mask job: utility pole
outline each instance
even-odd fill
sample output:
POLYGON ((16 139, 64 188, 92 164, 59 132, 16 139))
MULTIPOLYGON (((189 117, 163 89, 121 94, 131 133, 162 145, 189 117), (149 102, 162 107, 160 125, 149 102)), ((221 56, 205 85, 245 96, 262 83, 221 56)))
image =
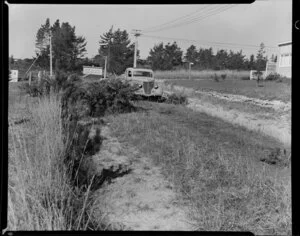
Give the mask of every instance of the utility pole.
POLYGON ((135 41, 134 56, 134 60, 133 67, 136 68, 137 52, 138 41, 137 37, 141 35, 140 31, 142 30, 138 30, 134 29, 132 33, 133 33, 135 37, 135 41))
POLYGON ((98 45, 103 46, 108 46, 108 56, 105 56, 105 62, 104 75, 104 79, 106 79, 107 69, 107 63, 109 55, 109 50, 110 52, 109 47, 109 43, 101 43, 98 45))
POLYGON ((49 39, 50 37, 50 78, 52 78, 52 33, 50 29, 49 39))
POLYGON ((104 79, 106 79, 107 67, 107 56, 105 56, 105 64, 104 75, 104 79))

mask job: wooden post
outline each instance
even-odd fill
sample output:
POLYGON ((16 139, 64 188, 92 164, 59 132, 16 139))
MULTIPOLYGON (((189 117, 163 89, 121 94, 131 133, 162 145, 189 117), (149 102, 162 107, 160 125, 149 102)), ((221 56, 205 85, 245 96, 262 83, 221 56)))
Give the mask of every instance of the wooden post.
POLYGON ((105 64, 104 75, 104 79, 106 79, 107 73, 107 56, 105 56, 105 64))
POLYGON ((52 80, 52 39, 51 41, 52 37, 52 32, 50 32, 50 77, 52 80))
POLYGON ((33 72, 29 72, 29 85, 31 85, 31 73, 33 72))

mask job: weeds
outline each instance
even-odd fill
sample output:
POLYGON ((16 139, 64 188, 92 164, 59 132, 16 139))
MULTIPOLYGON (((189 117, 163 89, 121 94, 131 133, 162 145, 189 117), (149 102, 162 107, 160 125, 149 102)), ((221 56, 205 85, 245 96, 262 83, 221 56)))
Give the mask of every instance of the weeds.
MULTIPOLYGON (((126 112, 134 108, 130 101, 135 91, 134 87, 117 79, 109 80, 97 83, 83 83, 79 77, 75 75, 68 76, 63 73, 58 73, 54 81, 46 77, 30 85, 25 84, 19 89, 39 98, 30 98, 25 106, 26 112, 30 117, 23 117, 15 123, 11 122, 9 126, 10 143, 9 160, 10 165, 9 190, 8 230, 95 230, 105 228, 101 223, 97 222, 91 217, 92 205, 91 192, 98 188, 103 182, 103 176, 89 173, 89 169, 86 165, 86 157, 93 155, 99 151, 102 141, 100 134, 100 129, 96 129, 94 137, 90 137, 91 125, 84 125, 79 123, 80 119, 89 116, 102 116, 106 113, 126 112)), ((15 100, 10 102, 10 111, 16 105, 15 100)))
POLYGON ((62 135, 62 125, 60 117, 60 108, 59 101, 54 98, 44 100, 40 100, 37 106, 31 106, 30 110, 32 113, 31 122, 23 129, 12 124, 9 127, 10 144, 9 161, 8 220, 8 228, 11 230, 59 230, 63 229, 68 230, 72 228, 70 222, 71 218, 67 217, 66 211, 72 209, 70 202, 72 198, 72 193, 69 186, 69 179, 66 173, 64 165, 62 165, 65 148, 64 147, 65 142, 62 135))
POLYGON ((186 95, 182 93, 172 93, 172 94, 168 96, 165 102, 171 104, 180 105, 180 104, 184 105, 188 104, 188 99, 186 95))
MULTIPOLYGON (((263 146, 268 146, 266 140, 261 145, 257 139, 254 144, 248 131, 236 132, 234 126, 225 125, 220 121, 198 113, 189 112, 183 108, 172 106, 169 113, 158 114, 155 112, 126 114, 113 118, 112 127, 114 133, 118 138, 138 147, 141 152, 153 159, 156 164, 162 167, 165 175, 191 204, 191 217, 198 222, 198 230, 213 231, 251 231, 257 234, 291 234, 291 208, 290 181, 286 182, 274 177, 274 170, 266 166, 261 166, 261 162, 253 160, 263 154, 263 146)), ((168 105, 162 104, 163 110, 168 109, 168 105)))
POLYGON ((214 73, 213 78, 215 82, 219 82, 219 77, 216 73, 215 75, 214 73))
POLYGON ((223 80, 225 80, 227 76, 227 74, 221 74, 222 81, 223 80))
POLYGON ((63 123, 61 117, 61 105, 59 97, 52 95, 27 104, 28 114, 30 114, 30 119, 24 118, 20 120, 25 122, 11 123, 9 127, 10 146, 9 153, 9 171, 8 210, 8 230, 73 230, 78 228, 77 225, 80 225, 79 229, 85 230, 91 219, 87 219, 81 216, 86 214, 91 206, 81 204, 88 198, 90 191, 76 190, 72 187, 72 179, 68 168, 71 162, 65 163, 65 158, 66 148, 70 140, 64 133, 63 123))

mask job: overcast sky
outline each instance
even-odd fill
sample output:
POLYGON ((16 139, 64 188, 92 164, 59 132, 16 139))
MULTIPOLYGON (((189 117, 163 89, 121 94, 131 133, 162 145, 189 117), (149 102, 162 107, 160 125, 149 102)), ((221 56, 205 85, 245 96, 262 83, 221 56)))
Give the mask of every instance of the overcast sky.
POLYGON ((292 0, 259 0, 251 4, 211 5, 87 5, 35 5, 9 4, 9 54, 17 58, 30 58, 34 56, 36 34, 41 25, 49 18, 52 25, 57 18, 61 22, 67 22, 76 27, 76 34, 84 36, 87 42, 87 57, 92 57, 96 55, 99 47, 98 43, 101 35, 109 30, 112 25, 117 29, 126 30, 130 33, 133 29, 145 29, 156 26, 175 26, 167 23, 180 24, 178 27, 168 28, 160 31, 143 33, 157 38, 139 37, 138 41, 141 58, 146 58, 155 44, 162 42, 166 43, 176 41, 181 49, 186 50, 192 43, 198 48, 207 48, 211 46, 215 52, 220 48, 236 51, 242 49, 247 56, 251 53, 256 54, 259 45, 262 41, 268 47, 268 53, 276 53, 278 43, 292 40, 292 0), (197 40, 195 42, 182 39, 197 40), (192 23, 187 24, 191 18, 192 23))

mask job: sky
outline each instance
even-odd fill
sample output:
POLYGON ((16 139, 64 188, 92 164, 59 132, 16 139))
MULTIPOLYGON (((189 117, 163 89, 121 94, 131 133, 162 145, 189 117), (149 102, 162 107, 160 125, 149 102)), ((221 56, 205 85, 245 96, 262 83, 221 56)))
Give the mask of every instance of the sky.
MULTIPOLYGON (((142 35, 138 39, 138 48, 140 52, 140 58, 145 59, 149 54, 150 49, 156 44, 163 42, 164 44, 176 42, 181 49, 185 52, 188 47, 193 44, 199 49, 212 47, 214 53, 219 49, 223 49, 237 51, 242 50, 244 55, 256 54, 262 41, 266 46, 267 55, 278 53, 278 43, 292 41, 292 0, 258 0, 251 4, 219 4, 159 5, 80 5, 8 4, 9 8, 9 54, 17 58, 31 58, 35 56, 35 45, 36 33, 48 17, 52 25, 58 18, 61 22, 67 22, 76 27, 76 36, 85 36, 87 43, 87 52, 85 56, 91 58, 97 54, 99 46, 100 35, 108 31, 112 25, 116 29, 127 30, 128 34, 134 29, 142 30, 142 35), (146 32, 148 28, 155 29, 161 29, 160 31, 146 32), (161 28, 164 26, 174 26, 167 28, 161 28)), ((130 37, 134 42, 134 36, 130 33, 130 37)))

